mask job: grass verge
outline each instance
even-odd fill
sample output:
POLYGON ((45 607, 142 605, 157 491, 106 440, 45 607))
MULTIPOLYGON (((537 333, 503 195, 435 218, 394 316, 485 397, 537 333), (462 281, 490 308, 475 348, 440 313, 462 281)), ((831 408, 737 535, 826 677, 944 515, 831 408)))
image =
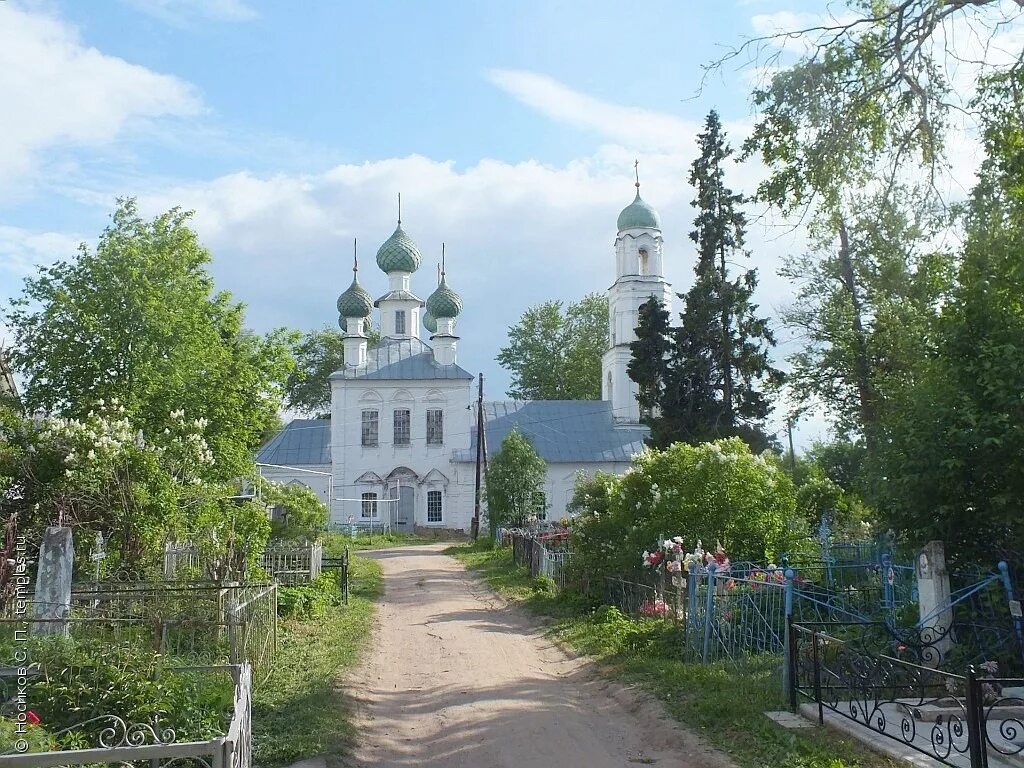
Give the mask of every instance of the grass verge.
POLYGON ((631 620, 613 607, 593 608, 580 599, 555 595, 548 582, 530 577, 527 569, 513 565, 510 549, 494 549, 479 545, 450 547, 446 552, 483 576, 494 590, 551 621, 551 633, 580 653, 596 658, 606 674, 625 682, 636 683, 659 698, 674 717, 701 733, 707 743, 730 755, 741 768, 894 768, 899 764, 870 751, 834 731, 822 728, 787 730, 767 718, 764 712, 784 708, 778 657, 766 657, 745 663, 688 664, 674 657, 673 648, 678 647, 672 626, 657 622, 631 620))
POLYGON ((334 556, 340 556, 345 548, 356 551, 394 547, 437 543, 437 539, 425 538, 414 534, 398 533, 393 532, 369 534, 365 532, 358 532, 355 540, 347 533, 339 532, 332 532, 324 535, 323 539, 325 555, 334 556))
POLYGON ((380 566, 376 562, 355 556, 351 562, 351 589, 349 605, 330 606, 314 619, 282 621, 278 652, 270 678, 255 689, 253 707, 254 760, 257 768, 270 768, 287 764, 303 758, 326 754, 339 758, 350 750, 354 733, 349 710, 338 683, 340 676, 355 666, 370 634, 381 578, 380 566))

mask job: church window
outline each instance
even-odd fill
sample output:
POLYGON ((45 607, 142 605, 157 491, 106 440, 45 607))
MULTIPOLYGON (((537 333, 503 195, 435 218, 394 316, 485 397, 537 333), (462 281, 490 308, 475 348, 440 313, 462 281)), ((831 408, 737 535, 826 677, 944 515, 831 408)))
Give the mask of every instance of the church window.
POLYGON ((394 412, 394 445, 410 445, 410 409, 396 409, 394 412))
POLYGON ((395 331, 396 335, 404 335, 406 332, 406 314, 405 310, 396 310, 395 315, 395 331))
POLYGON ((427 436, 426 441, 427 445, 443 445, 443 409, 427 409, 426 414, 427 436))
POLYGON ((648 253, 646 249, 642 248, 638 251, 639 261, 639 275, 648 275, 648 253))
POLYGON ((361 446, 366 447, 376 447, 378 444, 379 422, 379 412, 376 410, 362 410, 361 446))
POLYGON ((365 492, 361 494, 361 518, 368 519, 377 517, 378 494, 375 492, 365 492))
POLYGON ((427 492, 427 523, 441 523, 443 518, 442 492, 438 490, 431 490, 427 492))

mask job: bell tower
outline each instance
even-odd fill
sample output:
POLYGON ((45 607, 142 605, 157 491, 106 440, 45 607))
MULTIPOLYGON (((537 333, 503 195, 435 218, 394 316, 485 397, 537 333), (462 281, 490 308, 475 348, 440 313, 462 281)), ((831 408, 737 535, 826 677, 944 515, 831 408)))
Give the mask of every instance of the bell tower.
POLYGON ((670 309, 672 300, 671 286, 664 278, 663 247, 660 219, 656 211, 640 197, 640 182, 637 175, 635 200, 618 215, 617 226, 618 232, 614 243, 616 262, 616 279, 609 291, 609 347, 602 359, 602 399, 611 402, 615 422, 623 424, 637 424, 641 419, 637 400, 638 386, 628 376, 627 369, 631 358, 630 345, 636 338, 639 307, 653 297, 670 309))

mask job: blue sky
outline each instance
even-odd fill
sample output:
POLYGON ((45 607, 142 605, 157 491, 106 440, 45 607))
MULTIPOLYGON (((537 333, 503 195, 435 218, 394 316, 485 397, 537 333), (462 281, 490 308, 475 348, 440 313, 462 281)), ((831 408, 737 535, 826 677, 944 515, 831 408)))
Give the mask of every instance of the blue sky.
MULTIPOLYGON (((248 322, 261 331, 281 324, 303 329, 336 323, 334 299, 348 285, 352 236, 360 238, 364 284, 377 295, 387 284, 371 257, 394 227, 395 195, 403 192, 404 222, 429 261, 412 285, 424 298, 433 289, 433 262, 447 242, 450 284, 464 297, 459 363, 486 374, 490 397, 501 397, 509 379, 493 360, 508 327, 528 305, 550 298, 569 300, 607 288, 614 276, 612 243, 616 213, 632 199, 632 161, 639 156, 644 193, 665 221, 667 275, 679 291, 691 281, 693 251, 686 237, 692 217, 685 171, 694 154, 693 138, 709 107, 719 109, 737 144, 749 127, 752 72, 726 68, 698 95, 703 65, 750 34, 798 19, 798 2, 536 2, 258 2, 254 0, 106 0, 102 2, 0 1, 0 135, 0 300, 13 295, 36 264, 70 256, 77 241, 95 241, 119 195, 135 195, 146 214, 177 205, 196 210, 195 226, 213 253, 216 282, 248 303, 248 322)), ((758 226, 751 231, 752 263, 761 270, 761 305, 772 316, 792 292, 774 273, 782 254, 804 247, 800 231, 758 226)), ((735 169, 730 182, 749 191, 763 170, 750 164, 735 169)), ((817 421, 800 431, 802 443, 821 432, 817 421)))

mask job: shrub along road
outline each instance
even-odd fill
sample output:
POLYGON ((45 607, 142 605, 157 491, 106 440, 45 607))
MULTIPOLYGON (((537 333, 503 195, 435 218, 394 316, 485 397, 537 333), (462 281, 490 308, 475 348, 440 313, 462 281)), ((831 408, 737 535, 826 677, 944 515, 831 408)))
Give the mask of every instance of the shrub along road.
POLYGON ((364 553, 382 565, 384 594, 379 607, 378 624, 367 659, 347 687, 355 702, 359 743, 355 750, 356 765, 439 767, 515 766, 519 768, 586 765, 590 768, 620 767, 631 764, 720 768, 733 765, 725 756, 704 746, 697 737, 666 718, 658 701, 634 693, 596 674, 590 663, 570 657, 548 639, 537 623, 518 607, 505 602, 455 560, 442 554, 443 544, 364 553))

